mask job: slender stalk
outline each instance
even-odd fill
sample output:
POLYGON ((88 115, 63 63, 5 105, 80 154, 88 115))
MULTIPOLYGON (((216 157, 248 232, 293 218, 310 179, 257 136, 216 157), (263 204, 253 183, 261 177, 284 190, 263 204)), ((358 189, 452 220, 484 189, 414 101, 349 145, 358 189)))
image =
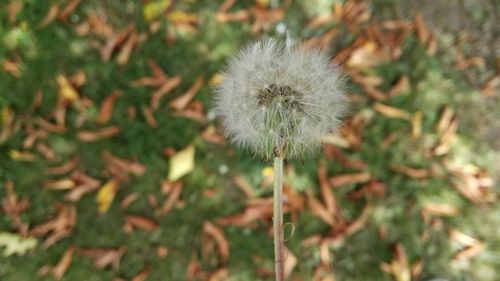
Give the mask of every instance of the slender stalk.
POLYGON ((277 157, 274 158, 274 192, 273 215, 273 225, 274 241, 275 261, 275 265, 276 281, 284 281, 284 245, 283 222, 282 200, 283 186, 283 156, 281 152, 277 157))

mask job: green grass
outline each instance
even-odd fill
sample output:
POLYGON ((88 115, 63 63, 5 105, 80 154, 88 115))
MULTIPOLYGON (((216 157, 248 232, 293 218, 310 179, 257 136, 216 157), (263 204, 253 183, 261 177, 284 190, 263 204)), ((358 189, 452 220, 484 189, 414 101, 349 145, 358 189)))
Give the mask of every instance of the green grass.
MULTIPOLYGON (((168 17, 160 16, 160 31, 147 37, 140 47, 133 50, 127 65, 117 65, 115 53, 110 61, 104 63, 93 44, 106 41, 94 35, 79 37, 74 30, 93 11, 107 15, 109 24, 120 30, 130 23, 135 23, 137 31, 147 34, 149 25, 142 16, 143 5, 136 1, 83 1, 68 22, 55 21, 45 28, 37 28, 49 9, 48 1, 26 0, 14 23, 10 22, 5 8, 0 11, 0 63, 9 59, 19 62, 21 77, 0 71, 0 112, 11 108, 20 126, 0 146, 0 200, 7 198, 6 183, 12 180, 17 196, 30 200, 30 206, 20 217, 32 228, 57 215, 56 203, 75 205, 77 212, 77 223, 72 234, 46 250, 40 247, 46 237, 38 237, 38 247, 24 256, 0 257, 0 281, 53 280, 50 274, 42 277, 36 274, 42 266, 57 264, 70 244, 80 248, 127 248, 118 269, 96 269, 91 258, 76 254, 63 280, 109 280, 120 277, 129 281, 148 265, 151 269, 147 280, 184 280, 190 261, 199 260, 202 270, 211 272, 220 267, 216 251, 205 250, 211 244, 203 234, 203 222, 243 212, 247 199, 231 180, 233 176, 242 175, 249 180, 259 197, 271 197, 271 189, 259 186, 263 179, 262 170, 272 164, 251 158, 247 151, 204 141, 199 135, 212 121, 206 124, 176 116, 166 103, 188 90, 199 75, 204 77, 205 85, 195 98, 204 105, 205 113, 211 112, 213 89, 209 79, 222 70, 228 58, 247 42, 267 35, 251 34, 251 23, 219 23, 212 19, 222 1, 177 1, 173 9, 196 14, 202 23, 195 34, 178 33, 174 44, 166 44, 166 32, 173 26, 168 17), (44 174, 46 168, 60 165, 75 157, 79 158, 79 169, 104 182, 111 178, 103 172, 106 164, 100 157, 105 150, 118 157, 137 160, 146 166, 147 173, 123 182, 109 210, 99 215, 95 190, 76 203, 65 202, 65 192, 43 189, 44 180, 64 177, 51 177, 44 174), (53 149, 60 159, 48 161, 34 148, 27 150, 35 155, 36 161, 26 163, 9 157, 12 150, 26 151, 23 146, 27 128, 36 127, 36 118, 49 118, 58 101, 57 75, 71 76, 79 71, 86 73, 86 82, 77 92, 94 102, 84 114, 89 119, 80 129, 74 125, 80 114, 73 108, 68 106, 66 122, 68 130, 63 133, 51 133, 41 141, 53 149), (182 208, 174 208, 167 216, 161 217, 148 201, 151 196, 161 204, 166 200, 160 185, 166 178, 169 166, 168 157, 164 155, 164 148, 181 149, 192 143, 196 148, 195 169, 183 179, 182 208), (181 75, 182 84, 163 99, 161 108, 155 114, 159 128, 152 128, 141 113, 141 108, 149 105, 152 88, 130 86, 131 81, 151 75, 148 60, 153 60, 170 76, 181 75), (118 126, 122 130, 118 137, 87 143, 76 138, 80 130, 94 130, 104 127, 93 122, 104 99, 115 89, 123 90, 123 96, 117 99, 111 120, 105 126, 118 126), (132 214, 154 218, 161 226, 152 232, 137 230, 129 234, 123 231, 125 215, 132 214), (140 196, 125 211, 118 204, 132 192, 140 196), (41 108, 33 109, 32 104, 36 91, 44 92, 41 108), (168 255, 161 259, 155 254, 159 245, 168 248, 168 255), (138 109, 136 119, 128 118, 127 111, 132 105, 138 109), (210 188, 216 191, 214 197, 205 195, 210 188), (221 166, 228 167, 228 173, 221 173, 221 166)), ((381 89, 388 91, 401 76, 409 76, 411 86, 407 92, 383 103, 412 113, 423 111, 422 139, 411 139, 411 128, 406 121, 388 118, 373 111, 373 101, 367 98, 360 87, 349 82, 349 91, 364 98, 352 107, 352 115, 364 111, 372 116, 362 130, 363 143, 360 149, 341 149, 346 156, 364 161, 373 177, 386 185, 386 195, 371 198, 373 210, 367 224, 357 233, 349 237, 340 245, 330 247, 331 268, 338 280, 394 280, 380 269, 381 262, 389 263, 394 257, 393 246, 399 243, 404 246, 410 264, 423 258, 424 264, 419 280, 441 277, 451 280, 476 280, 495 281, 500 272, 500 237, 496 226, 500 221, 499 206, 495 203, 479 208, 452 189, 452 175, 423 179, 413 179, 391 170, 391 163, 426 169, 440 164, 443 157, 429 158, 425 156, 429 143, 438 139, 435 128, 444 106, 463 109, 480 94, 438 56, 429 56, 413 34, 404 41, 402 57, 369 70, 384 80, 381 89), (463 263, 451 262, 457 249, 447 234, 450 228, 458 229, 486 243, 486 251, 463 263), (434 219, 437 226, 426 224, 420 212, 427 201, 452 204, 461 210, 458 216, 434 219), (384 150, 380 147, 390 132, 395 134, 394 143, 384 150), (380 227, 388 228, 387 239, 380 239, 380 227), (430 236, 424 242, 420 237, 426 230, 430 236)), ((231 247, 227 268, 231 280, 273 280, 258 274, 258 269, 273 270, 273 248, 267 222, 258 221, 253 228, 222 226, 231 247)), ((298 259, 291 280, 311 280, 315 270, 321 263, 318 246, 305 247, 301 241, 314 235, 327 235, 330 228, 310 212, 307 204, 294 223, 295 233, 286 244, 298 259)), ((482 144, 467 125, 461 125, 456 143, 448 156, 488 168, 491 150, 482 144), (479 145, 482 153, 473 153, 479 145)), ((326 157, 320 153, 303 162, 291 161, 295 173, 287 175, 287 183, 305 198, 305 189, 311 189, 319 196, 317 165, 326 157)), ((319 11, 310 11, 305 1, 295 1, 285 15, 284 21, 295 37, 321 36, 331 25, 309 30, 303 26, 319 11)), ((346 219, 355 220, 369 198, 357 201, 349 200, 347 195, 361 185, 351 185, 333 189, 346 219)), ((342 35, 334 39, 331 47, 337 50, 347 47, 358 38, 342 23, 335 23, 342 35)), ((328 176, 355 172, 334 161, 326 161, 328 176)), ((0 211, 0 232, 17 232, 10 217, 0 211)), ((383 16, 392 14, 387 5, 395 1, 375 1, 373 8, 383 16)), ((231 11, 247 8, 252 4, 238 3, 231 11)), ((468 110, 460 119, 468 121, 475 112, 468 110)), ((267 34, 276 34, 272 27, 267 34)))

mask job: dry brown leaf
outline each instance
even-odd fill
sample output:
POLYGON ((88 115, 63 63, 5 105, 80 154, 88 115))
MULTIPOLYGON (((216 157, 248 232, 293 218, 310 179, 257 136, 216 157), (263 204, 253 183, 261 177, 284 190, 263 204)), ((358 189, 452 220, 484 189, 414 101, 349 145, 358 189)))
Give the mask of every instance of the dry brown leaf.
POLYGON ((146 167, 142 164, 136 161, 132 161, 124 159, 119 158, 107 151, 103 151, 102 156, 103 160, 107 162, 110 166, 111 165, 118 167, 121 170, 127 173, 129 173, 136 176, 140 176, 144 175, 146 171, 146 167))
POLYGON ((152 128, 156 128, 158 127, 158 123, 155 117, 154 116, 153 110, 149 107, 146 107, 146 106, 142 108, 142 112, 146 121, 150 127, 151 126, 152 128))
POLYGON ((51 161, 56 159, 56 155, 55 151, 51 148, 45 143, 41 142, 39 142, 36 147, 38 152, 43 155, 45 159, 51 161))
POLYGON ((423 208, 423 212, 436 216, 453 216, 457 215, 460 211, 458 207, 448 204, 442 203, 438 203, 429 202, 425 203, 423 208))
POLYGON ((201 134, 201 138, 206 141, 221 145, 225 143, 224 138, 223 136, 218 133, 216 127, 211 125, 210 124, 201 134))
POLYGON ((484 251, 486 247, 484 243, 477 243, 477 244, 470 246, 459 252, 455 255, 453 259, 456 260, 464 260, 472 258, 476 256, 484 251))
POLYGON ((364 173, 360 173, 346 174, 334 176, 330 178, 330 183, 332 187, 337 187, 349 184, 353 184, 366 182, 370 180, 372 175, 368 172, 362 172, 364 173))
POLYGON ((403 174, 412 178, 421 179, 426 178, 430 176, 430 173, 428 169, 422 169, 412 168, 404 165, 396 164, 391 164, 391 169, 396 172, 399 173, 403 174))
POLYGON ((113 111, 115 102, 117 98, 122 96, 123 92, 120 90, 116 90, 106 97, 106 98, 102 103, 98 117, 96 118, 96 122, 99 124, 103 124, 108 122, 111 118, 113 111))
POLYGON ((118 270, 120 265, 121 258, 127 251, 126 247, 122 247, 115 249, 78 249, 79 256, 80 255, 86 256, 94 258, 94 266, 100 269, 105 268, 111 265, 114 270, 118 270))
POLYGON ((488 80, 481 88, 481 91, 482 95, 490 97, 493 96, 499 96, 500 94, 500 74, 497 74, 497 75, 488 80))
POLYGON ((419 12, 417 12, 415 18, 415 26, 417 34, 419 40, 422 45, 427 46, 431 36, 431 33, 425 22, 423 15, 419 12))
POLYGON ((228 11, 236 2, 236 0, 225 0, 221 6, 219 6, 218 11, 219 12, 224 13, 228 11))
POLYGON ((156 230, 159 226, 157 222, 150 218, 145 217, 141 216, 132 215, 129 215, 125 216, 125 228, 131 231, 133 231, 134 228, 138 228, 143 230, 150 231, 156 230))
POLYGON ((214 239, 216 241, 220 255, 222 259, 222 263, 224 264, 226 263, 230 253, 229 243, 223 232, 219 227, 208 221, 205 221, 203 225, 203 232, 214 239))
POLYGON ((30 204, 29 199, 19 199, 17 194, 15 193, 14 186, 13 182, 9 180, 5 184, 6 193, 6 197, 1 199, 1 211, 7 215, 11 220, 13 225, 19 232, 23 237, 28 237, 28 229, 29 225, 21 220, 21 215, 29 208, 30 204))
POLYGON ((391 97, 400 95, 403 93, 408 91, 410 86, 410 81, 408 77, 409 76, 402 76, 398 81, 389 91, 389 96, 391 96, 391 97))
POLYGON ((100 129, 96 131, 91 131, 83 130, 79 132, 77 136, 80 141, 87 142, 91 142, 103 139, 110 138, 117 136, 120 132, 121 131, 120 127, 114 126, 112 127, 108 127, 100 129))
POLYGON ((183 186, 182 182, 178 181, 174 181, 176 182, 173 182, 170 189, 168 193, 168 197, 165 201, 159 214, 163 216, 169 213, 175 206, 179 201, 183 186))
POLYGON ((326 207, 326 208, 330 214, 334 216, 336 212, 338 207, 336 201, 336 199, 332 191, 331 192, 331 187, 328 180, 327 175, 326 167, 324 161, 320 161, 318 168, 318 178, 320 186, 321 194, 326 207))
POLYGON ((73 170, 78 166, 78 161, 75 157, 75 159, 70 160, 60 166, 54 167, 50 167, 45 169, 45 174, 48 175, 58 175, 68 173, 73 170))
POLYGON ((262 219, 266 219, 271 217, 273 212, 272 205, 272 201, 267 201, 265 205, 247 206, 242 213, 217 219, 217 223, 224 225, 231 225, 243 227, 250 226, 257 220, 262 219))
POLYGON ((127 38, 116 59, 117 64, 119 65, 123 65, 127 64, 130 56, 133 49, 139 42, 139 36, 135 29, 129 34, 127 38))
POLYGON ((74 251, 75 250, 73 246, 70 246, 63 255, 58 264, 53 267, 50 271, 51 271, 55 279, 58 280, 62 279, 62 278, 70 266, 72 262, 74 251))
POLYGON ((241 10, 237 11, 228 13, 221 12, 217 12, 215 16, 216 21, 220 23, 233 22, 245 22, 249 20, 250 18, 250 14, 248 10, 241 10))
POLYGON ((324 153, 327 159, 329 160, 333 160, 337 162, 346 167, 358 170, 364 170, 367 166, 367 164, 361 160, 348 158, 348 157, 344 155, 340 149, 332 145, 326 144, 328 145, 324 145, 324 153))
POLYGON ((133 278, 131 281, 146 281, 148 276, 151 271, 151 267, 150 266, 146 266, 139 274, 134 277, 133 278))
POLYGON ((73 13, 78 7, 80 4, 82 0, 70 0, 68 3, 61 11, 58 18, 63 21, 66 21, 73 13))
POLYGON ((45 250, 58 241, 72 234, 73 231, 76 224, 76 208, 72 206, 71 207, 63 206, 58 206, 59 212, 57 216, 53 219, 39 225, 33 228, 30 232, 31 235, 39 236, 43 236, 49 234, 49 236, 44 242, 42 246, 45 250))
POLYGON ((173 100, 169 103, 169 106, 174 109, 179 111, 183 110, 199 91, 202 87, 204 83, 204 81, 203 77, 199 76, 195 81, 191 88, 186 92, 184 94, 173 100))
POLYGON ((55 180, 45 180, 43 184, 44 188, 55 190, 62 190, 71 189, 76 186, 76 184, 74 180, 66 178, 67 179, 55 180))
POLYGON ((110 60, 114 50, 121 44, 122 44, 131 32, 135 30, 135 25, 131 24, 129 25, 119 32, 109 37, 108 40, 105 45, 100 51, 102 60, 104 61, 108 61, 110 60))
POLYGON ((39 126, 46 131, 51 132, 61 133, 66 131, 66 129, 64 125, 56 124, 54 124, 46 120, 41 118, 37 118, 36 121, 38 125, 39 126))
POLYGON ((4 60, 2 66, 4 71, 13 75, 14 77, 19 78, 21 75, 22 74, 21 69, 19 63, 9 60, 4 60))
POLYGON ((158 109, 160 105, 160 102, 163 97, 169 93, 178 86, 179 86, 183 79, 179 76, 175 76, 169 78, 163 83, 159 89, 152 94, 151 103, 151 107, 154 111, 158 109))
POLYGON ((238 176, 233 177, 233 181, 236 185, 247 197, 248 198, 254 198, 255 196, 255 192, 253 188, 246 178, 243 176, 240 175, 238 176))
POLYGON ((135 201, 140 197, 138 193, 136 192, 129 194, 121 201, 120 206, 122 209, 126 209, 127 208, 135 201))
POLYGON ((371 41, 366 41, 361 46, 354 50, 352 52, 346 64, 347 67, 352 69, 359 70, 365 70, 370 69, 379 64, 383 60, 383 56, 380 55, 375 42, 371 41))
POLYGON ((406 120, 411 120, 412 115, 409 113, 400 109, 386 105, 380 103, 376 103, 374 106, 375 111, 376 111, 388 117, 406 120))
POLYGON ((335 217, 333 213, 329 212, 327 208, 316 198, 312 192, 308 189, 306 192, 307 200, 309 208, 314 215, 315 215, 326 223, 332 226, 334 225, 335 221, 335 217))

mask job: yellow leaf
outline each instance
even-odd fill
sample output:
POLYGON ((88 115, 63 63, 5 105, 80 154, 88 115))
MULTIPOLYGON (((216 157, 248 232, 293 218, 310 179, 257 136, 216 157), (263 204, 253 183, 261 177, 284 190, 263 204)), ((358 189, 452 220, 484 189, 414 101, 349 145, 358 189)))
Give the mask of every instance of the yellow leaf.
POLYGON ((37 245, 37 240, 34 238, 22 238, 20 235, 6 232, 0 232, 0 247, 5 247, 3 254, 6 257, 10 256, 14 254, 21 255, 25 255, 27 251, 33 250, 37 245))
POLYGON ((9 107, 3 107, 1 113, 0 118, 2 126, 6 126, 10 124, 12 120, 14 115, 13 110, 9 107))
POLYGON ((195 22, 198 20, 198 16, 194 14, 190 14, 183 11, 176 10, 178 11, 172 11, 169 16, 170 21, 176 23, 188 23, 195 22))
POLYGON ((98 209, 100 213, 106 213, 110 206, 115 196, 118 189, 118 180, 114 179, 111 179, 99 189, 97 196, 97 201, 99 206, 98 209))
POLYGON ((33 161, 35 160, 35 156, 32 154, 28 152, 26 152, 15 150, 10 150, 9 152, 9 156, 12 160, 17 161, 33 161))
POLYGON ((221 83, 223 79, 223 78, 222 74, 218 73, 216 73, 210 80, 210 85, 214 87, 219 86, 221 83))
POLYGON ((265 167, 262 171, 262 176, 267 178, 268 177, 273 177, 274 175, 274 171, 273 167, 265 167))
POLYGON ((56 79, 59 86, 59 94, 68 100, 73 101, 78 100, 79 98, 77 91, 76 91, 64 75, 58 75, 56 79))
POLYGON ((179 179, 193 170, 194 166, 195 149, 192 144, 183 150, 178 152, 170 158, 169 165, 168 181, 175 181, 179 179))
POLYGON ((146 21, 150 22, 158 17, 167 10, 170 5, 171 5, 171 1, 169 0, 160 0, 158 1, 153 1, 146 4, 143 9, 143 15, 146 21))

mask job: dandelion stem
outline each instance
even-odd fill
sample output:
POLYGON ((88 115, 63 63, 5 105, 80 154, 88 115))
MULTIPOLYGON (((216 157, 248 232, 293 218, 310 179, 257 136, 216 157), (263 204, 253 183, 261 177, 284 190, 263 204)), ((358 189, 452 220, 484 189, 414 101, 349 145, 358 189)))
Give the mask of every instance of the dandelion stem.
POLYGON ((283 155, 281 151, 279 155, 274 158, 274 193, 273 216, 274 249, 275 253, 275 265, 276 281, 284 281, 284 245, 283 222, 282 200, 283 186, 283 155))

